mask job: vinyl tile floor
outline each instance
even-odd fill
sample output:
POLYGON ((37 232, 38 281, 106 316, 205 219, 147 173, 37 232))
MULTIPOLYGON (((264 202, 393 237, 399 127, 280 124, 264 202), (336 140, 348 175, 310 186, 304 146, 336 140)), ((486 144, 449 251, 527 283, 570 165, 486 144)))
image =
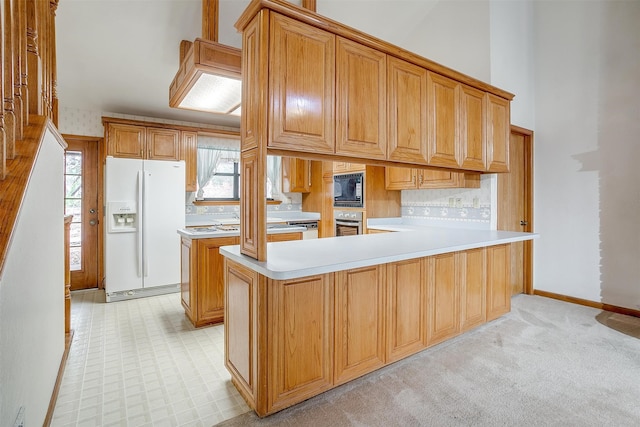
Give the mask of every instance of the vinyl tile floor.
POLYGON ((104 290, 72 291, 72 327, 74 335, 54 413, 52 426, 210 426, 244 413, 250 410, 231 382, 224 364, 224 330, 222 325, 194 328, 185 316, 178 293, 110 303, 105 303, 104 290))

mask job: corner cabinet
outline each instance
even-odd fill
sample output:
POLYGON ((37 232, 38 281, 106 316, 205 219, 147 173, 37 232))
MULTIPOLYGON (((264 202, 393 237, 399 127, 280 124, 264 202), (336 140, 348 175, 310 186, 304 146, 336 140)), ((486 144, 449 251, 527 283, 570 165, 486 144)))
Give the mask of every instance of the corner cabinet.
MULTIPOLYGON (((240 238, 236 236, 196 239, 192 239, 182 236, 181 241, 181 302, 186 315, 195 327, 211 324, 224 322, 224 258, 219 251, 221 246, 239 244, 240 238)), ((293 240, 299 240, 303 237, 301 231, 300 232, 268 234, 268 242, 277 242, 293 240)))

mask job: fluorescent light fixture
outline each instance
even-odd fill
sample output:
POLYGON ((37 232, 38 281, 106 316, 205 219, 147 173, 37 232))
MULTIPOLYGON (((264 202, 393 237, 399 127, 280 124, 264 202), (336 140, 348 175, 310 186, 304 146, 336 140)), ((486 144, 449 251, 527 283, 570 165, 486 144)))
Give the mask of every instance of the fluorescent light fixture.
POLYGON ((179 108, 223 114, 240 114, 234 112, 240 110, 241 96, 241 53, 239 49, 208 40, 197 38, 188 50, 170 87, 169 105, 174 108, 179 108))

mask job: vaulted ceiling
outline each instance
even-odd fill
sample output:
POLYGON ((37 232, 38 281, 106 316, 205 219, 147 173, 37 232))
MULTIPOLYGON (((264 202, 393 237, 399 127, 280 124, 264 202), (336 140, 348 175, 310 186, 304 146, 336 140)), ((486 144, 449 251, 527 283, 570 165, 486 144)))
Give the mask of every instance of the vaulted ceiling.
MULTIPOLYGON (((181 40, 193 41, 202 34, 201 16, 203 0, 61 0, 58 8, 56 25, 57 33, 58 94, 61 109, 69 108, 87 111, 107 112, 239 127, 239 117, 187 111, 168 107, 169 86, 179 67, 179 45, 181 40)), ((401 46, 407 42, 406 38, 440 0, 317 0, 317 8, 319 13, 367 32, 401 46)), ((233 25, 251 0, 220 0, 219 25, 219 42, 241 48, 241 37, 233 25)), ((291 3, 300 4, 298 0, 291 3)))

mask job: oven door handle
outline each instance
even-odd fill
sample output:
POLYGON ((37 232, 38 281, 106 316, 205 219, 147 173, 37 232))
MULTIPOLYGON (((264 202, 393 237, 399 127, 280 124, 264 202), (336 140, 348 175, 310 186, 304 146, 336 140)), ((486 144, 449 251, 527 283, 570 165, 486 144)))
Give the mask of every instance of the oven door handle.
POLYGON ((351 226, 358 226, 361 222, 362 221, 354 220, 356 221, 344 220, 336 220, 336 225, 351 226))

